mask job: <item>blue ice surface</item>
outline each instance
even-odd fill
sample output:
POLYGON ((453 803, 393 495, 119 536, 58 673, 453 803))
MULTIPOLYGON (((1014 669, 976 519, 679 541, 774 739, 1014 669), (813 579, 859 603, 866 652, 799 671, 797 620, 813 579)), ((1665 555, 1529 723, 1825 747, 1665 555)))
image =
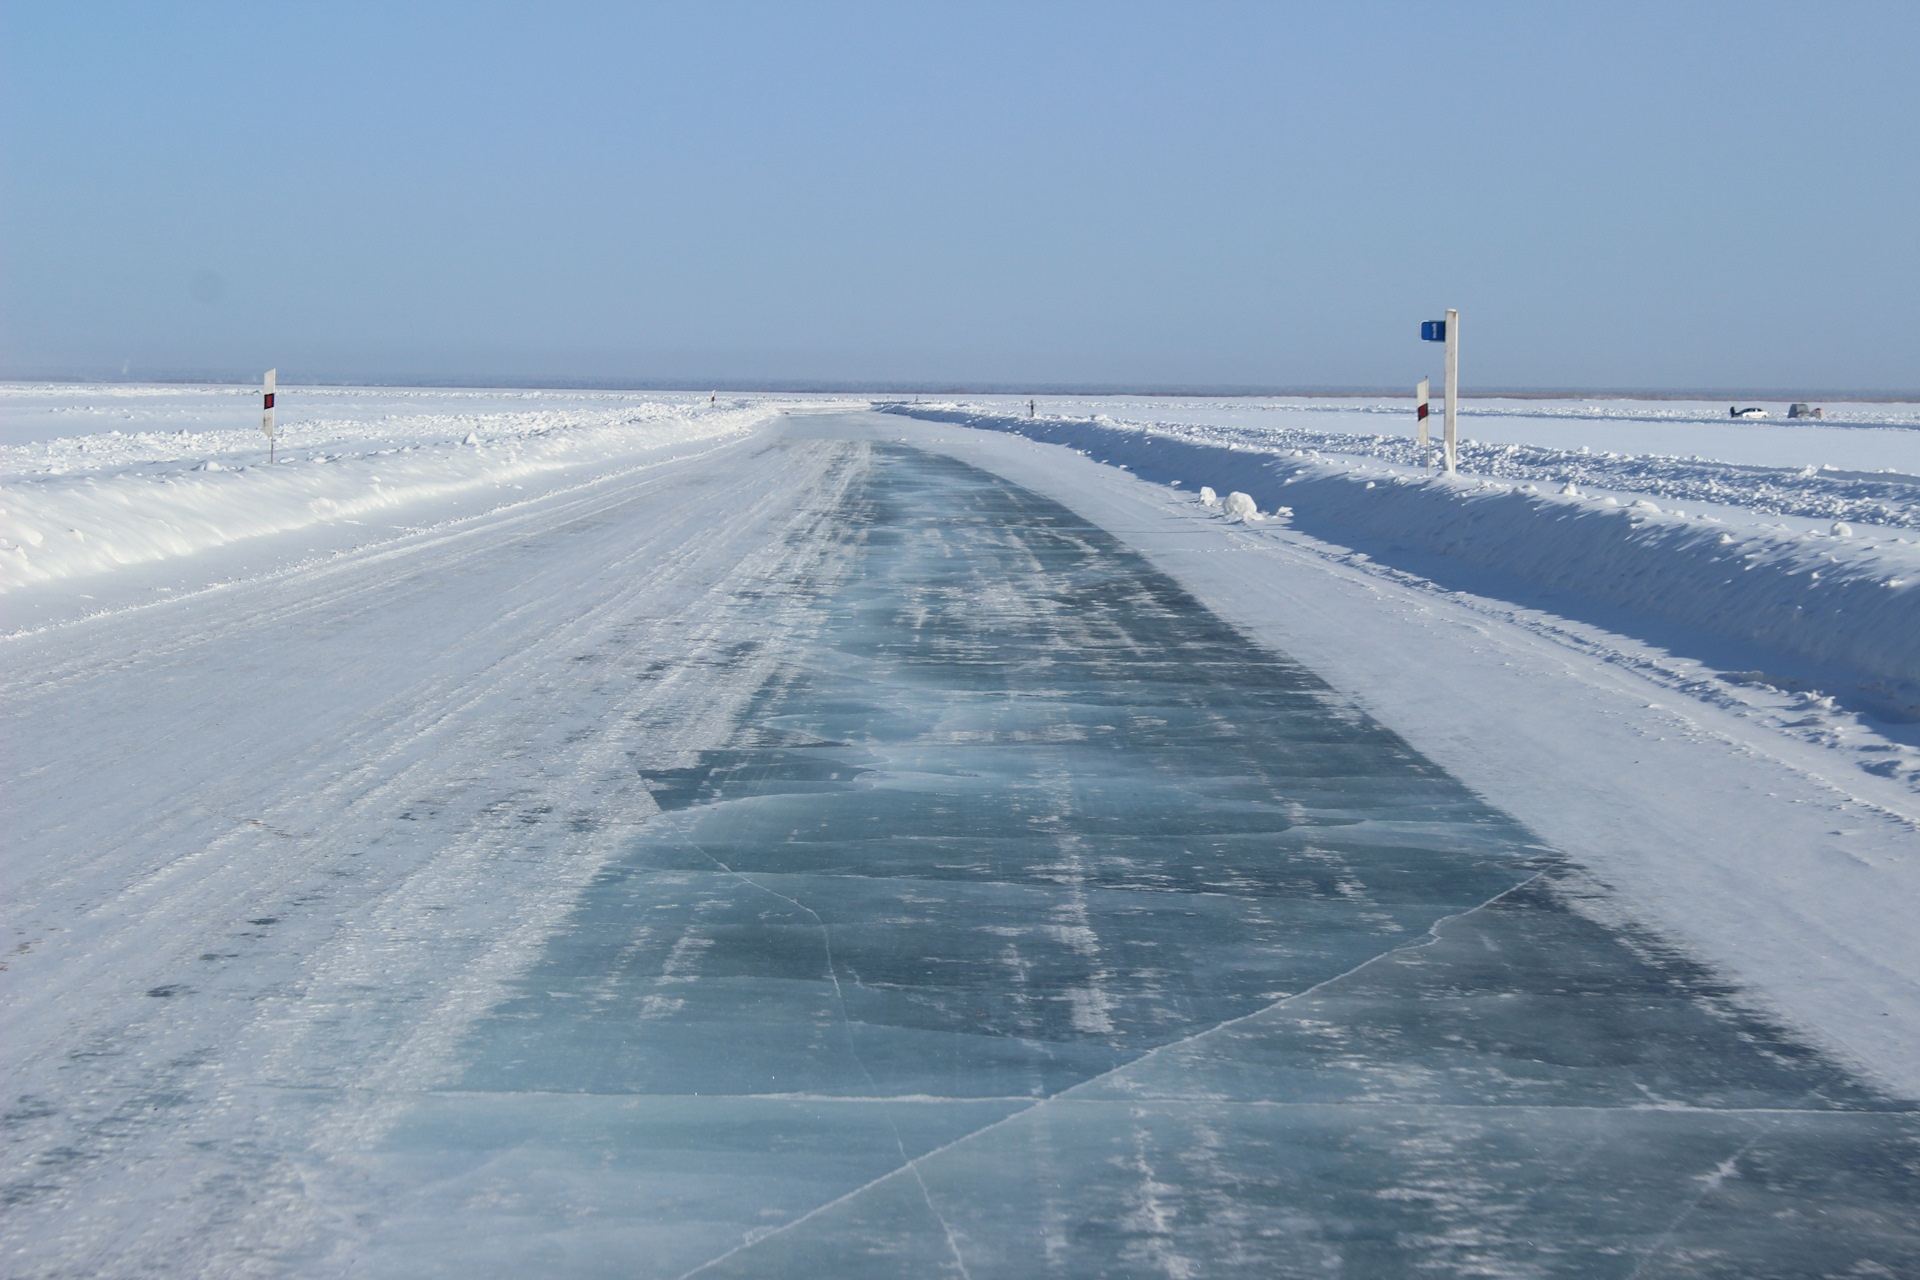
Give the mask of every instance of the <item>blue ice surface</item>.
POLYGON ((1920 1119, 1741 1003, 1738 991, 1666 944, 1578 908, 1604 890, 1289 659, 1251 643, 1113 538, 1056 503, 941 455, 884 443, 840 515, 854 571, 811 602, 818 625, 797 635, 726 748, 647 779, 663 812, 582 897, 569 923, 464 1046, 457 1086, 419 1099, 372 1158, 391 1192, 355 1255, 355 1274, 481 1276, 1717 1276, 1920 1275, 1920 1119))

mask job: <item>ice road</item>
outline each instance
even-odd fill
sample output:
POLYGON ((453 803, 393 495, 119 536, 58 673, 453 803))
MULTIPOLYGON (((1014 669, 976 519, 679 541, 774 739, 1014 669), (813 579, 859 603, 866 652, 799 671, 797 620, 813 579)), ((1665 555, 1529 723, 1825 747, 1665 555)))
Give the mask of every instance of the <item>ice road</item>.
POLYGON ((1501 807, 1305 663, 1248 634, 1104 523, 989 464, 1025 447, 871 414, 809 412, 299 569, 8 639, 8 912, 5 1275, 356 1276, 1857 1276, 1920 1274, 1920 1116, 1911 1100, 1619 897, 1592 865, 1501 807))

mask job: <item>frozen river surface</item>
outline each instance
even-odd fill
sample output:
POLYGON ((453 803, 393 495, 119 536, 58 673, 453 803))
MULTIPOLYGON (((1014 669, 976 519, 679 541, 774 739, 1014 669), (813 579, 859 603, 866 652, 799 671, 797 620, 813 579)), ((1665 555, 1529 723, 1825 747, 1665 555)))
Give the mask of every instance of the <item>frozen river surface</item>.
POLYGON ((661 813, 588 887, 546 951, 460 1045, 457 1081, 408 1105, 364 1166, 381 1206, 354 1251, 353 1274, 496 1276, 1810 1276, 1920 1273, 1920 1116, 1863 1086, 1738 1002, 1709 973, 1609 917, 1602 890, 1286 657, 1255 647, 1105 532, 1007 481, 926 451, 880 443, 835 520, 843 568, 803 587, 806 607, 726 747, 645 777, 661 813))
MULTIPOLYGON (((817 411, 618 457, 424 524, 365 525, 336 555, 237 547, 212 587, 170 578, 82 619, 8 633, 1 654, 9 953, 0 967, 0 1275, 36 1280, 81 1276, 670 1277, 1855 1277, 1920 1275, 1920 1114, 1844 1069, 1579 867, 1305 667, 1221 620, 1218 574, 1260 591, 1314 563, 1231 552, 1251 536, 1166 495, 1091 521, 1035 490, 1067 473, 897 418, 817 411), (1122 539, 1185 538, 1171 577, 1122 539)), ((1697 808, 1784 789, 1763 771, 1702 794, 1648 718, 1623 759, 1602 730, 1628 707, 1604 700, 1574 723, 1579 769, 1533 821, 1611 828, 1593 809, 1585 774, 1646 758, 1697 808)), ((1306 591, 1296 644, 1361 644, 1386 610, 1370 578, 1351 614, 1306 591)), ((1471 684, 1533 699, 1570 669, 1557 655, 1511 684, 1471 684)), ((1714 850, 1638 834, 1619 843, 1711 869, 1714 850)), ((1460 769, 1480 746, 1467 731, 1421 739, 1460 769)), ((1784 839, 1824 879, 1863 863, 1826 860, 1792 828, 1784 839)), ((1828 819, 1794 796, 1765 811, 1781 824, 1828 819)), ((1586 703, 1501 706, 1505 725, 1586 703)), ((1720 815, 1701 842, 1751 842, 1720 815)), ((1470 650, 1460 631, 1391 633, 1470 650)))

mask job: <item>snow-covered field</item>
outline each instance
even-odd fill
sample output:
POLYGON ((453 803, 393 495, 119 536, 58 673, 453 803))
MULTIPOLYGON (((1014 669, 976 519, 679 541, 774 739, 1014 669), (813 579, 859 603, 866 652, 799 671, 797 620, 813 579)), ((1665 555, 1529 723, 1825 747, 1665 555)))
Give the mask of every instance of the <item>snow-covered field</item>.
MULTIPOLYGON (((859 455, 808 435, 809 416, 869 404, 832 398, 281 387, 281 458, 268 467, 254 388, 0 386, 0 653, 4 653, 7 960, 0 1057, 10 1088, 8 1275, 337 1273, 313 1242, 354 1238, 355 1195, 332 1158, 374 1141, 537 955, 597 871, 659 810, 634 769, 680 769, 721 744, 846 567, 832 524, 859 455)), ((1727 421, 1725 404, 1469 402, 1461 478, 1428 477, 1413 450, 1408 402, 1041 398, 883 403, 858 429, 966 461, 1062 503, 1139 552, 1249 637, 1290 655, 1612 890, 1599 911, 1650 929, 1727 975, 1747 999, 1901 1097, 1920 1097, 1920 647, 1920 405, 1830 405, 1822 422, 1727 421), (1196 493, 1248 493, 1262 517, 1235 521, 1196 493)))
MULTIPOLYGON (((1767 418, 1732 420, 1723 404, 1672 400, 1512 400, 1475 398, 1461 401, 1462 466, 1476 475, 1537 480, 1553 476, 1669 497, 1712 501, 1715 493, 1764 514, 1790 512, 1830 519, 1876 500, 1875 484, 1912 482, 1920 472, 1920 406, 1903 403, 1823 404, 1823 418, 1788 419, 1786 405, 1766 404, 1767 418)), ((1098 399, 1041 396, 1034 401, 1039 416, 1157 427, 1191 440, 1243 447, 1309 449, 1418 464, 1409 399, 1194 398, 1098 399)), ((979 397, 955 405, 989 413, 1024 417, 1028 401, 1014 397, 979 397)), ((1897 489, 1882 520, 1912 527, 1914 494, 1897 489)), ((1440 405, 1435 397, 1433 425, 1437 441, 1440 405)))

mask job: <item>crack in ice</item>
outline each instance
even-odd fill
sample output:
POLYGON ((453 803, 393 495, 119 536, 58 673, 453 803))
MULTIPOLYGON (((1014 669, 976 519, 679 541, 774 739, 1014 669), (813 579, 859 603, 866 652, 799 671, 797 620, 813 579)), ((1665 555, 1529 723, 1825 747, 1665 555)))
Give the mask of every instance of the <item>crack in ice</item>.
MULTIPOLYGON (((693 848, 727 874, 756 889, 803 911, 813 919, 822 936, 828 976, 833 988, 850 1054, 870 1086, 878 1086, 858 1049, 833 955, 830 929, 816 911, 801 901, 783 894, 732 868, 696 843, 693 848)), ((890 1171, 888 1177, 904 1168, 912 1173, 926 1207, 941 1227, 956 1267, 964 1280, 972 1279, 951 1226, 935 1205, 914 1157, 907 1154, 903 1140, 891 1114, 882 1110, 903 1164, 890 1171)), ((741 1248, 746 1248, 804 1219, 797 1219, 746 1242, 684 1274, 689 1276, 714 1265, 741 1248)))

